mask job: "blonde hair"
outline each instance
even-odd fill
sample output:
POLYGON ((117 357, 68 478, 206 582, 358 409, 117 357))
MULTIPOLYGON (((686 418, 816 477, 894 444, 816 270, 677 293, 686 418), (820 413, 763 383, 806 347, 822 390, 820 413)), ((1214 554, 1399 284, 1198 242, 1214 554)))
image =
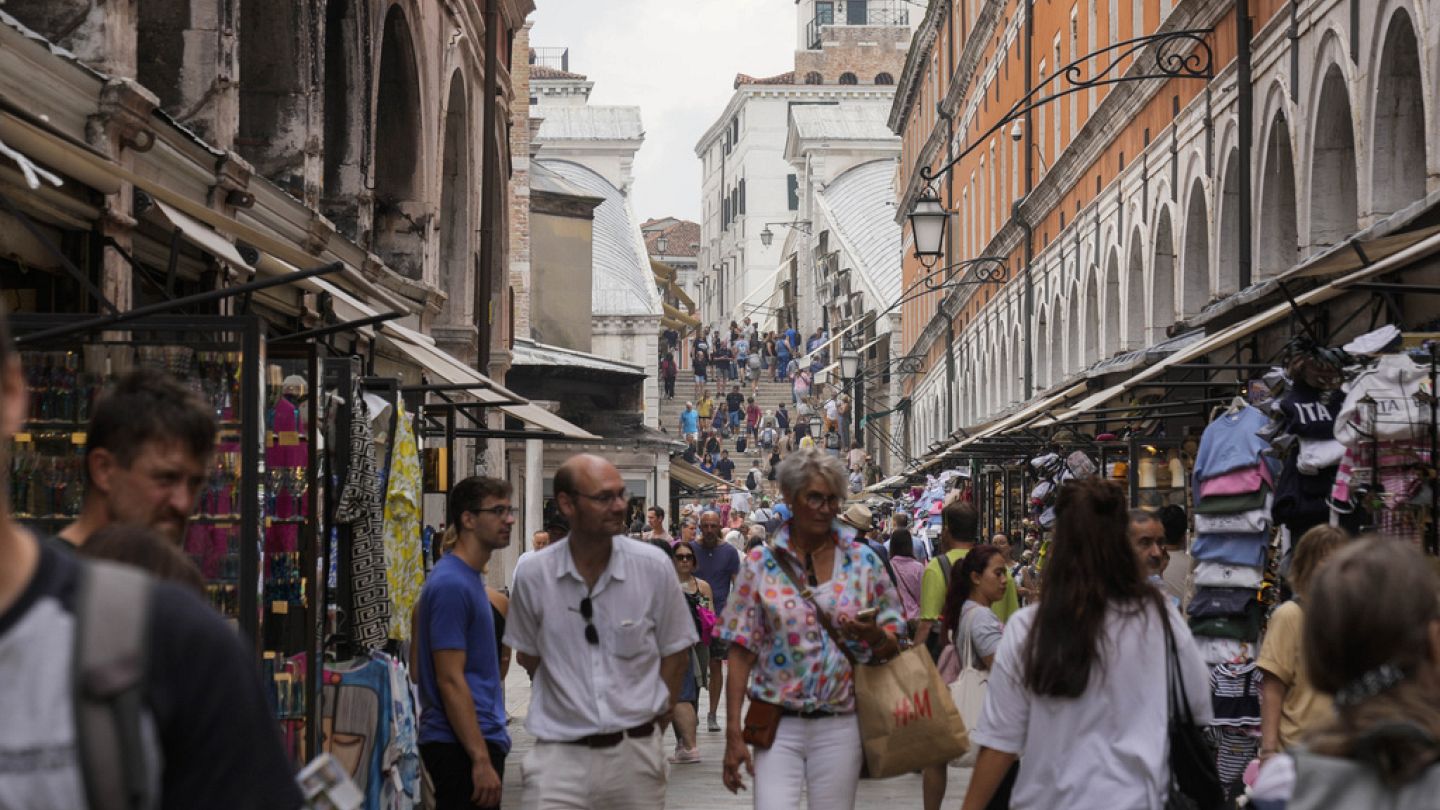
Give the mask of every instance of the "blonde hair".
POLYGON ((1303 598, 1308 598, 1308 587, 1321 563, 1333 553, 1348 543, 1351 538, 1344 528, 1320 525, 1307 530, 1296 543, 1289 578, 1294 591, 1303 598))
POLYGON ((442 555, 450 553, 454 548, 458 541, 458 532, 454 525, 447 527, 441 537, 440 547, 442 555))

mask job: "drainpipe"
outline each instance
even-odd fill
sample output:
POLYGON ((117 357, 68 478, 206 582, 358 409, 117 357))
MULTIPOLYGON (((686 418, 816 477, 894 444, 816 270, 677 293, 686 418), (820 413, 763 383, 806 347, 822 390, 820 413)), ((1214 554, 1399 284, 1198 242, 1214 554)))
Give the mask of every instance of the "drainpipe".
POLYGON ((482 132, 482 210, 480 228, 480 264, 476 278, 474 316, 477 323, 478 338, 476 368, 483 373, 489 373, 493 326, 494 287, 497 273, 496 258, 497 222, 505 201, 501 197, 499 145, 496 141, 496 125, 498 114, 498 60, 500 17, 498 8, 499 0, 486 0, 484 15, 485 30, 483 115, 482 132))
MULTIPOLYGON (((1032 263, 1034 258, 1033 231, 1032 225, 1018 215, 1017 208, 1016 219, 1024 230, 1024 296, 1023 303, 1024 321, 1022 333, 1024 342, 1024 399, 1029 400, 1034 394, 1033 375, 1034 357, 1031 330, 1034 320, 1034 284, 1032 263)), ((1025 4, 1026 10, 1024 56, 1024 88, 1027 96, 1033 89, 1033 82, 1034 0, 1028 0, 1025 4)), ((1025 126, 1026 144, 1024 160, 1025 191, 1021 201, 1027 200, 1034 186, 1033 157, 1036 146, 1033 135, 1033 109, 1025 112, 1025 126)))
POLYGON ((1252 237, 1252 177, 1253 116, 1254 110, 1251 59, 1252 32, 1247 0, 1235 0, 1237 48, 1237 89, 1239 154, 1238 180, 1239 184, 1238 249, 1238 286, 1241 291, 1251 286, 1253 276, 1252 237))
MULTIPOLYGON (((957 383, 956 370, 953 353, 955 341, 954 320, 951 314, 944 310, 942 297, 941 316, 945 318, 946 330, 945 344, 947 389, 945 398, 946 416, 946 436, 957 428, 954 406, 954 393, 957 383)), ((947 121, 946 155, 948 164, 953 158, 955 131, 954 116, 943 110, 943 99, 936 112, 947 121)), ((953 15, 947 21, 948 32, 947 45, 948 75, 953 83, 955 71, 955 29, 953 15)), ((958 248, 958 217, 952 216, 946 219, 951 232, 946 244, 946 264, 954 264, 954 258, 951 254, 958 248)), ((954 211, 954 181, 952 172, 945 175, 946 211, 954 211)), ((962 17, 962 30, 965 28, 962 17)))

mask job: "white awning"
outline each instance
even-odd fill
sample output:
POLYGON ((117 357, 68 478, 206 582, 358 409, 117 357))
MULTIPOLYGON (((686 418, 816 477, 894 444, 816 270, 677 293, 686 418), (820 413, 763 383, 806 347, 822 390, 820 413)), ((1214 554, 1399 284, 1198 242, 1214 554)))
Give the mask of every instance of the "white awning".
POLYGON ((559 433, 571 439, 596 441, 599 437, 536 405, 515 394, 436 346, 432 338, 393 323, 385 323, 382 328, 382 337, 442 380, 451 384, 476 386, 469 393, 482 403, 494 403, 519 400, 521 404, 509 404, 496 406, 503 412, 540 429, 559 433))
POLYGON ((156 210, 189 241, 198 247, 235 268, 252 272, 256 269, 243 259, 234 244, 215 231, 186 214, 159 200, 155 200, 156 210))
MULTIPOLYGON (((1291 317, 1294 311, 1288 302, 1282 302, 1248 319, 1239 322, 1169 356, 1118 384, 1089 396, 1071 407, 1036 422, 1036 426, 1052 425, 1101 406, 1124 393, 1157 377, 1172 366, 1193 361, 1234 343, 1265 327, 1291 317)), ((1343 294, 1348 286, 1397 269, 1440 251, 1440 233, 1432 233, 1426 238, 1379 261, 1352 272, 1332 282, 1296 296, 1294 300, 1297 307, 1324 303, 1343 294)))

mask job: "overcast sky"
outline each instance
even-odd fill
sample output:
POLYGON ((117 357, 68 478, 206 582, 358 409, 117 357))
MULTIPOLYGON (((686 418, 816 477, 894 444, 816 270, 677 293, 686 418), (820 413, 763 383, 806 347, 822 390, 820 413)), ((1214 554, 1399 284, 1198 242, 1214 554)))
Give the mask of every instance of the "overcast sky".
POLYGON ((635 161, 634 207, 641 219, 672 216, 699 221, 701 169, 693 148, 703 133, 717 119, 733 94, 733 80, 737 71, 763 77, 792 70, 795 39, 795 0, 537 0, 531 47, 570 47, 570 70, 586 75, 595 85, 590 102, 598 105, 640 105, 647 138, 635 161))

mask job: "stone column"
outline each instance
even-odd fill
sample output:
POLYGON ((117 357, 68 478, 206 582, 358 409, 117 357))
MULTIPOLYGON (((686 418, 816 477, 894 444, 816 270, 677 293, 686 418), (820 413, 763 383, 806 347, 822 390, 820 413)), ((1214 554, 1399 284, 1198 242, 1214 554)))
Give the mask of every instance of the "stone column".
POLYGON ((525 440, 523 511, 524 542, 527 546, 534 533, 543 529, 543 441, 536 439, 525 440))

